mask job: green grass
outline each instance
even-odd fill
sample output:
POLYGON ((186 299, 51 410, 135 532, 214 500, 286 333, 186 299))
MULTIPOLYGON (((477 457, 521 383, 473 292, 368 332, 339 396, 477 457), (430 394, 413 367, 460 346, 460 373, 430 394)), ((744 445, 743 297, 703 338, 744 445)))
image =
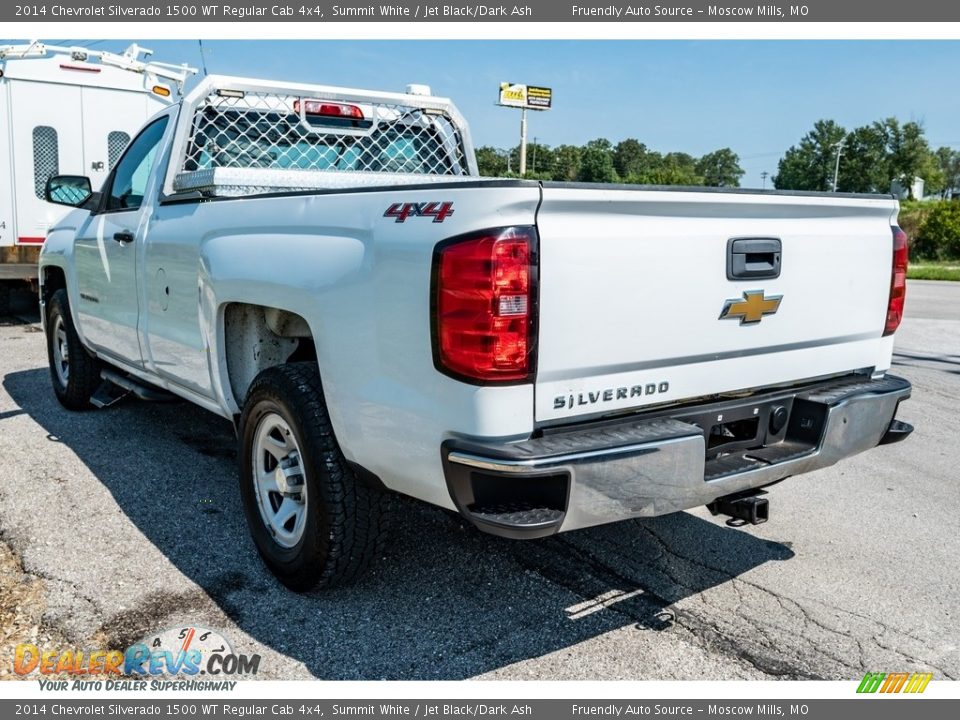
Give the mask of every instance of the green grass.
POLYGON ((908 268, 907 279, 933 280, 960 281, 960 261, 932 262, 925 262, 921 261, 916 263, 911 263, 908 268))

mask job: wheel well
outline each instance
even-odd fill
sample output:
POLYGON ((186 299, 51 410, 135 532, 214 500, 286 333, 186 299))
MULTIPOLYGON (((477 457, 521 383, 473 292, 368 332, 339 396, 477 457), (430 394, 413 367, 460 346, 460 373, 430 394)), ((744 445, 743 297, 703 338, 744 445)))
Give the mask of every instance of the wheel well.
POLYGON ((57 267, 44 267, 42 273, 43 296, 44 300, 48 300, 57 290, 66 288, 66 281, 64 273, 62 269, 57 267))
POLYGON ((317 361, 316 348, 310 328, 305 319, 300 315, 281 309, 243 303, 231 303, 224 309, 224 343, 227 369, 231 391, 238 405, 242 406, 249 388, 255 377, 267 368, 293 361, 317 361))

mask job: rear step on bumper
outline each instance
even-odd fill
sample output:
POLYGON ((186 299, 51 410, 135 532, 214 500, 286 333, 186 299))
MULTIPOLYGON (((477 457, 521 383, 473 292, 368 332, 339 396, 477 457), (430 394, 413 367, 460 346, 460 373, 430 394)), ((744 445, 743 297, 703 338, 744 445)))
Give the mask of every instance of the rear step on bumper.
POLYGON ((799 388, 691 408, 674 409, 670 416, 644 417, 596 424, 511 444, 451 438, 442 444, 442 458, 449 491, 458 510, 481 530, 506 537, 538 538, 559 532, 632 518, 662 515, 717 502, 711 509, 749 522, 766 516, 768 506, 754 491, 790 476, 829 466, 844 458, 877 446, 903 440, 914 428, 894 418, 899 403, 910 396, 910 382, 891 375, 875 381, 858 375, 799 388))
POLYGON ((887 430, 881 439, 879 445, 891 444, 899 442, 907 438, 913 432, 914 428, 911 424, 893 418, 887 430))

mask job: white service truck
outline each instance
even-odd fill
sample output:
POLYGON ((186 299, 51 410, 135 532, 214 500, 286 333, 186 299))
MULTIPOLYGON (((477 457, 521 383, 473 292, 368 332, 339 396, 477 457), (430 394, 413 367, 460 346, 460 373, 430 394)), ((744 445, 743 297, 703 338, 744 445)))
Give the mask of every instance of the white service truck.
POLYGON ((417 85, 400 94, 210 76, 178 104, 155 116, 129 146, 97 193, 85 177, 54 177, 46 186, 48 199, 77 207, 50 230, 41 255, 41 297, 54 392, 69 410, 108 405, 123 394, 180 396, 234 422, 239 435, 239 484, 249 526, 263 560, 284 583, 296 589, 333 585, 354 578, 383 544, 384 497, 396 491, 460 513, 484 532, 528 539, 624 519, 666 514, 702 505, 743 522, 763 522, 769 509, 761 488, 908 435, 913 427, 895 418, 911 384, 887 373, 904 304, 907 249, 892 196, 564 184, 479 178, 467 125, 452 103, 417 85))
POLYGON ((147 61, 151 51, 133 44, 120 54, 83 47, 63 47, 37 42, 0 46, 0 316, 7 314, 11 288, 17 283, 36 281, 38 253, 49 228, 65 214, 63 209, 44 201, 45 180, 54 175, 71 173, 87 175, 98 184, 103 182, 129 141, 147 119, 179 99, 181 87, 191 68, 147 61))

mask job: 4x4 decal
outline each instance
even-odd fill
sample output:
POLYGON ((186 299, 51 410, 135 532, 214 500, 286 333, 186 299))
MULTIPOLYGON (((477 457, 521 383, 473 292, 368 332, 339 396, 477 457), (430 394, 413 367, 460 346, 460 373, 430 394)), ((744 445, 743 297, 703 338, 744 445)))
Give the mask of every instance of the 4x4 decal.
POLYGON ((402 223, 409 217, 432 217, 434 223, 440 223, 454 213, 453 202, 425 202, 421 203, 392 203, 382 216, 395 218, 395 222, 402 223))

